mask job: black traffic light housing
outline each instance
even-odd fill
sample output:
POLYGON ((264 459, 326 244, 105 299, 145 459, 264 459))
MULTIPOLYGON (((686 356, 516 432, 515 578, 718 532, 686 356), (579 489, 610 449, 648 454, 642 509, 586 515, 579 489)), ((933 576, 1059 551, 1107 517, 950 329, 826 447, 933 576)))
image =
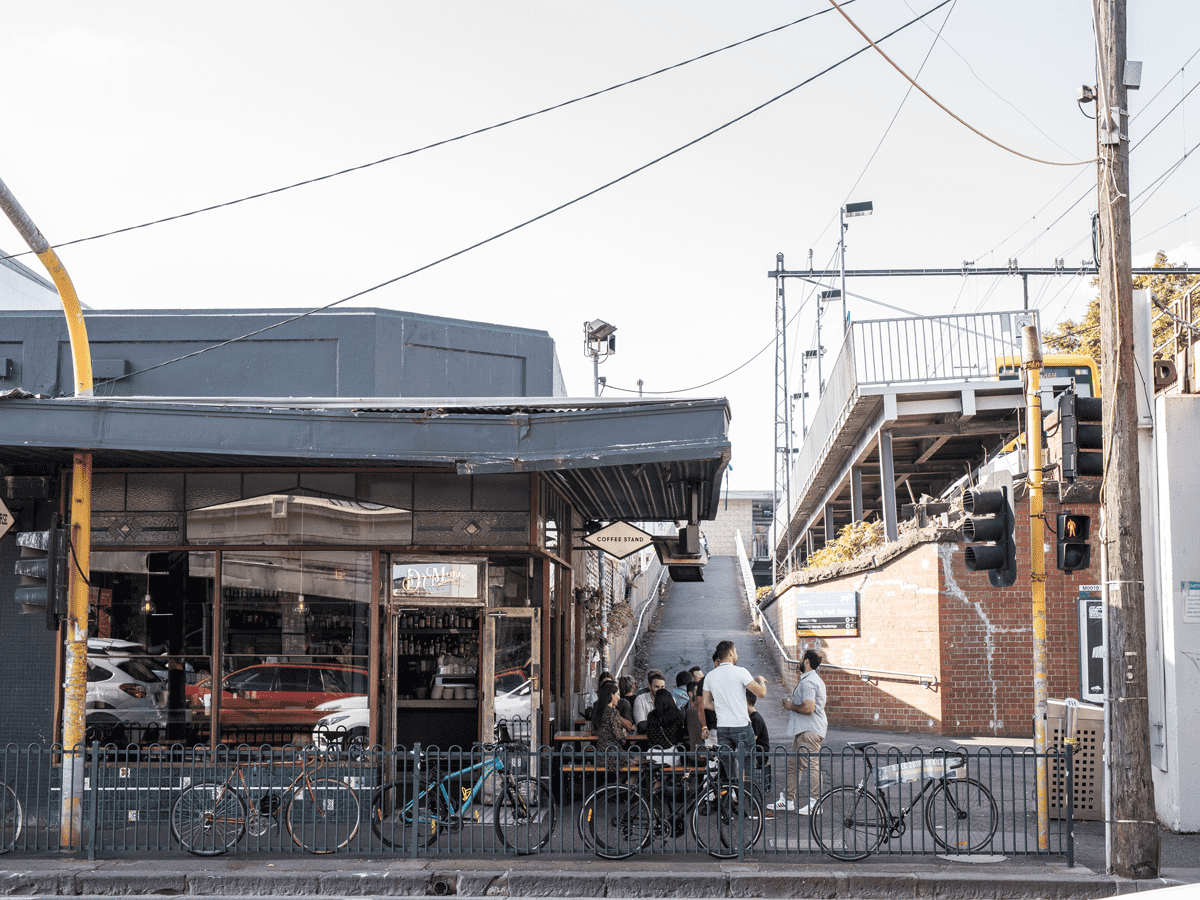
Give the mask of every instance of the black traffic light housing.
POLYGON ((15 540, 22 553, 15 563, 15 573, 21 577, 21 585, 14 590, 14 600, 21 605, 23 612, 32 612, 38 609, 44 609, 47 629, 57 630, 60 620, 67 617, 68 572, 67 559, 69 549, 65 533, 56 514, 52 517, 51 526, 47 531, 18 533, 15 540))
POLYGON ((1064 512, 1057 515, 1057 567, 1064 572, 1070 573, 1079 570, 1087 569, 1090 565, 1090 516, 1064 512))
POLYGON ((965 566, 972 571, 987 570, 991 584, 997 588, 1014 585, 1016 578, 1015 518, 1006 488, 990 489, 977 489, 966 490, 963 497, 964 510, 968 515, 963 524, 963 537, 969 543, 965 551, 965 566))
POLYGON ((1074 481, 1081 476, 1099 477, 1103 475, 1103 402, 1101 398, 1078 396, 1073 389, 1061 392, 1058 399, 1062 454, 1061 465, 1062 469, 1061 476, 1063 481, 1074 481))

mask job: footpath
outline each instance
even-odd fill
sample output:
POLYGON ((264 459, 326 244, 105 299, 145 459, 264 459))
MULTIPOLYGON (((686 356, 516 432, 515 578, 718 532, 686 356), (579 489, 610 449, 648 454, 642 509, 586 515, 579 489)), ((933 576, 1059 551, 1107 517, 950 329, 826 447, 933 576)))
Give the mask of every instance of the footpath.
MULTIPOLYGON (((759 857, 745 863, 715 861, 706 856, 656 854, 618 861, 559 855, 471 857, 444 855, 411 859, 341 855, 313 856, 301 852, 266 855, 238 853, 207 859, 174 852, 90 861, 77 855, 10 856, 0 860, 0 894, 25 896, 126 897, 161 895, 241 897, 385 897, 414 896, 498 897, 941 898, 951 900, 1108 897, 1179 885, 1162 900, 1200 900, 1200 835, 1162 834, 1161 878, 1135 881, 1105 874, 1103 824, 1086 822, 1076 825, 1076 865, 1068 868, 1065 857, 989 857, 875 856, 858 863, 841 863, 822 856, 759 857)), ((751 633, 733 558, 715 557, 707 565, 704 583, 671 585, 665 603, 637 655, 651 667, 662 669, 673 684, 674 673, 695 664, 710 669, 712 649, 723 638, 736 641, 740 664, 770 680, 769 697, 760 704, 774 743, 784 743, 784 715, 777 702, 783 685, 759 635, 751 633)), ((1027 746, 1024 742, 983 737, 954 739, 926 735, 852 731, 833 727, 825 744, 837 752, 850 740, 875 740, 884 746, 904 748, 1027 746)))

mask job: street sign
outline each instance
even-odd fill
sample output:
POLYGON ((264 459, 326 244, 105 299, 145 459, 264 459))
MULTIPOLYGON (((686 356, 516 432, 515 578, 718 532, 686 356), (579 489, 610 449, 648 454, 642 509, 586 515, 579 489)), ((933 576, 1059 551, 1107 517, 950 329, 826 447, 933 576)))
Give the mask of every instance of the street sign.
POLYGON ((10 512, 1 499, 0 502, 0 537, 4 536, 12 526, 14 520, 10 512))
POLYGON ((583 538, 584 542, 608 553, 618 559, 623 559, 653 544, 653 536, 641 529, 625 521, 616 521, 583 538))
POLYGON ((795 594, 797 637, 822 637, 859 636, 859 594, 853 591, 845 592, 808 592, 795 594))

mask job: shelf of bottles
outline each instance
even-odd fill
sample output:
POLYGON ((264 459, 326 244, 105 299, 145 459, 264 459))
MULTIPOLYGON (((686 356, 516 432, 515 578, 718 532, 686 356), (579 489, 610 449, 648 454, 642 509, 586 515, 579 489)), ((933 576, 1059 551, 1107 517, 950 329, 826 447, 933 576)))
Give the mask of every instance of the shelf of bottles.
POLYGON ((235 666, 254 664, 263 658, 283 656, 292 661, 334 659, 348 664, 365 665, 368 639, 366 615, 360 604, 314 596, 306 598, 304 606, 297 606, 298 595, 290 592, 245 588, 227 588, 223 595, 225 614, 224 633, 225 651, 235 666))
POLYGON ((403 612, 397 616, 396 646, 398 662, 397 697, 401 700, 452 699, 451 697, 435 698, 432 692, 438 677, 452 675, 457 682, 476 684, 479 655, 479 633, 481 611, 477 608, 440 608, 403 612))

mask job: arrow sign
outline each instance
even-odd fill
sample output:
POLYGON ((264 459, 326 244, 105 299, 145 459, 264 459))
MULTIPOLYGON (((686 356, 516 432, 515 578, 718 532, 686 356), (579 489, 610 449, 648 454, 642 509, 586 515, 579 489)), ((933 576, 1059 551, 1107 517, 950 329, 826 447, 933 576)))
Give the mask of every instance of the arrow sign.
POLYGON ((610 554, 618 559, 622 559, 652 545, 653 536, 639 528, 625 521, 616 521, 583 538, 586 543, 610 554))
POLYGON ((0 537, 3 537, 9 530, 13 524, 13 518, 10 512, 1 499, 0 501, 0 537))

